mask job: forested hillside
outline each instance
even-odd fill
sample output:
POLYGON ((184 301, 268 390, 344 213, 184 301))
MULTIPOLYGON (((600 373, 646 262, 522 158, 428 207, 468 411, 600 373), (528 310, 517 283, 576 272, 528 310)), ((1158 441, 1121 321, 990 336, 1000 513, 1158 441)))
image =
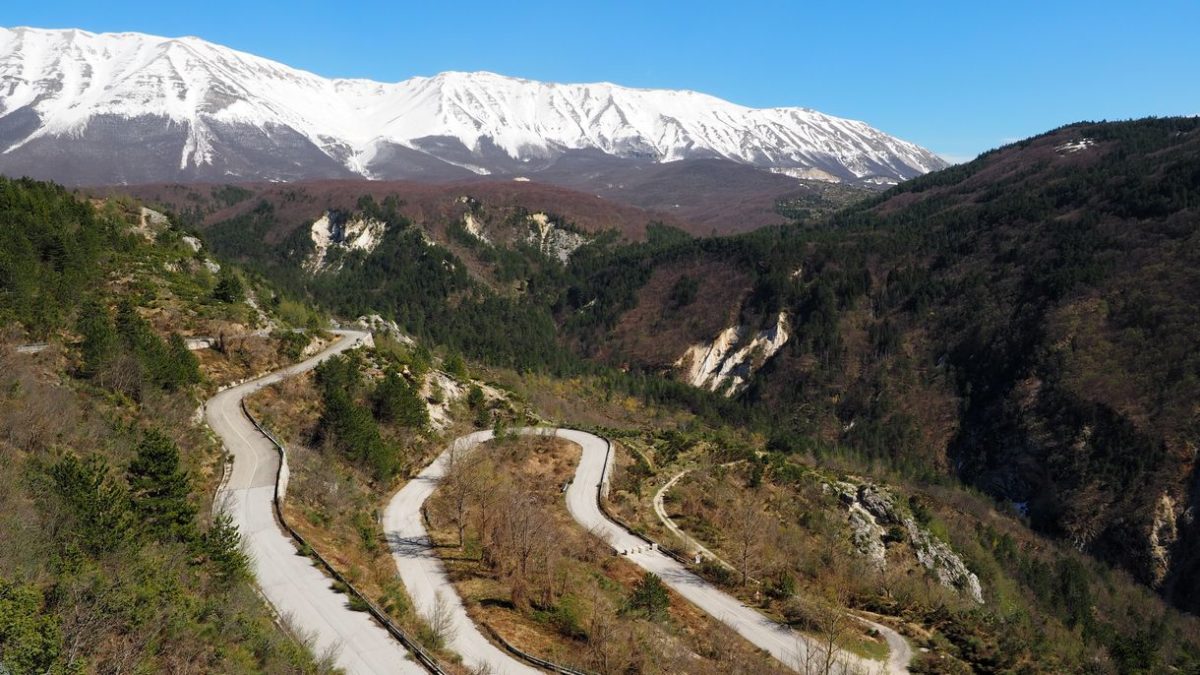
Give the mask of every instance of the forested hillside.
MULTIPOLYGON (((668 224, 648 224, 640 241, 590 230, 560 216, 534 214, 468 197, 449 210, 415 222, 395 195, 362 193, 350 207, 261 199, 226 220, 212 214, 189 219, 219 253, 242 262, 285 289, 346 317, 377 311, 419 339, 485 363, 525 372, 588 378, 608 396, 632 394, 651 405, 687 407, 703 426, 759 434, 755 452, 921 483, 953 486, 959 479, 987 493, 1003 511, 1065 545, 1121 567, 1184 609, 1197 610, 1200 539, 1193 518, 1200 371, 1197 257, 1200 250, 1200 122, 1194 119, 1157 119, 1134 122, 1076 124, 985 154, 973 162, 920 178, 839 212, 732 238, 696 238, 668 224), (776 325, 786 332, 779 351, 747 353, 744 387, 710 393, 682 382, 689 351, 709 349, 719 335, 749 335, 776 325), (382 223, 376 239, 325 243, 312 228, 321 216, 353 227, 382 223), (575 238, 566 253, 529 244, 549 224, 575 238)), ((1135 653, 1159 653, 1159 639, 1122 629, 1123 582, 1072 567, 1055 572, 1022 567, 1024 558, 997 550, 990 554, 1033 603, 1056 592, 1073 598, 1037 609, 1083 631, 1081 644, 1136 663, 1135 653), (1087 622, 1070 612, 1101 586, 1118 590, 1087 622)), ((224 187, 234 205, 249 196, 224 187)))
POLYGON ((775 416, 777 445, 799 451, 848 453, 928 479, 953 473, 1016 506, 1040 530, 1127 568, 1186 608, 1197 608, 1197 533, 1192 519, 1200 392, 1200 273, 1200 120, 1165 120, 1075 125, 986 154, 973 162, 914 180, 816 226, 785 227, 725 241, 695 241, 622 265, 644 275, 620 274, 636 291, 604 281, 603 272, 583 277, 598 287, 574 286, 575 299, 558 314, 571 327, 585 307, 607 306, 611 312, 598 326, 612 330, 597 337, 590 322, 579 338, 602 354, 612 336, 660 334, 670 339, 648 341, 657 351, 610 355, 612 362, 633 358, 644 368, 670 371, 688 343, 667 331, 668 317, 729 311, 695 299, 682 314, 664 292, 684 276, 703 278, 732 266, 748 274, 734 293, 741 323, 755 327, 784 310, 795 332, 780 353, 766 363, 739 400, 775 416))
POLYGON ((252 587, 238 533, 224 517, 213 517, 211 497, 222 461, 220 448, 192 421, 203 391, 286 359, 270 338, 233 341, 200 357, 189 350, 180 332, 235 335, 260 321, 243 297, 264 287, 210 261, 200 247, 156 214, 119 199, 92 205, 49 183, 0 179, 0 421, 0 673, 145 672, 316 672, 321 668, 300 638, 278 627, 252 587))

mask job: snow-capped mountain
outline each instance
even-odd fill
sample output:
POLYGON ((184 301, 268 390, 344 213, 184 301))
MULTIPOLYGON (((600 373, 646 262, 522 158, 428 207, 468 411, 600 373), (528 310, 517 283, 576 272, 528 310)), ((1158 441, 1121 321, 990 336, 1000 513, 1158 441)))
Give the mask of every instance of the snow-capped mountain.
POLYGON ((801 108, 752 109, 697 92, 635 89, 608 84, 552 84, 482 73, 450 72, 388 84, 356 79, 330 79, 191 37, 171 39, 133 33, 95 34, 80 30, 0 29, 0 172, 50 177, 73 183, 111 183, 173 180, 294 179, 329 177, 448 178, 485 174, 528 175, 551 167, 565 156, 581 154, 642 163, 717 157, 790 175, 842 180, 894 180, 908 178, 946 165, 930 152, 861 123, 801 108))

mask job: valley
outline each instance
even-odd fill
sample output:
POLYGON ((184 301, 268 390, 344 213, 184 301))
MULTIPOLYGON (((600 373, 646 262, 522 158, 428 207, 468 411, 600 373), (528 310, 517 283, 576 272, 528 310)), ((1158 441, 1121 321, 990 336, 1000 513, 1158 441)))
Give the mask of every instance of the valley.
MULTIPOLYGON (((994 51, 987 39, 929 52, 930 14, 906 7, 885 39, 858 40, 858 28, 886 16, 808 25, 827 8, 736 11, 728 32, 700 12, 677 12, 660 24, 626 16, 600 52, 636 86, 554 81, 580 70, 575 51, 591 53, 580 26, 555 30, 547 11, 522 14, 520 32, 480 6, 435 31, 407 20, 437 8, 375 8, 371 31, 334 32, 351 7, 318 22, 331 30, 296 52, 303 7, 252 39, 238 36, 245 7, 218 32, 271 58, 195 37, 0 26, 0 674, 239 673, 562 673, 567 675, 768 674, 1200 674, 1200 116, 1071 122, 1049 93, 1041 117, 996 104, 968 70, 994 51), (988 150, 958 163, 865 123, 790 104, 802 97, 849 116, 885 98, 883 125, 979 146, 987 121, 1039 125, 988 150), (513 58, 537 46, 537 67, 499 76, 465 58, 483 44, 513 58), (964 99, 929 113, 938 93, 920 83, 952 71, 964 99), (369 53, 415 53, 429 60, 353 66, 369 53), (702 25, 706 53, 677 47, 702 25), (729 99, 669 85, 707 82, 729 99), (485 15, 497 26, 471 44, 485 15)), ((1035 92, 1042 80, 999 59, 983 64, 1035 92)), ((1066 92, 1086 69, 1038 69, 1066 92)), ((1061 48, 1031 41, 1016 61, 1061 48)), ((1091 26, 1105 12, 1092 8, 1071 20, 1091 26)), ((1115 70, 1106 87, 1135 91, 1115 70)), ((988 80, 1015 98, 1012 81, 988 80)))

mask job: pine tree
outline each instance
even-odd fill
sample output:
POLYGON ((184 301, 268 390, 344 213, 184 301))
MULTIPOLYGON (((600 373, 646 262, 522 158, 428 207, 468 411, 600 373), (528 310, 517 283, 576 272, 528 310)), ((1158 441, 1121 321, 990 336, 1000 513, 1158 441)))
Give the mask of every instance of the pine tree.
POLYGON ((93 454, 82 461, 73 455, 67 455, 49 469, 52 490, 65 502, 75 519, 74 533, 83 549, 95 553, 112 552, 128 540, 132 522, 128 494, 120 484, 111 479, 108 464, 100 457, 93 454))
POLYGON ((199 368, 199 359, 189 350, 185 341, 178 333, 172 333, 168 343, 168 361, 170 365, 170 375, 165 385, 172 389, 182 387, 191 384, 198 384, 201 380, 201 374, 199 368))
POLYGON ((380 421, 393 422, 405 427, 421 429, 427 426, 429 422, 428 411, 424 402, 415 389, 405 378, 395 371, 391 369, 377 385, 373 395, 376 416, 380 421))
POLYGON ((447 359, 445 365, 446 372, 461 381, 465 381, 470 377, 467 368, 466 363, 461 354, 456 352, 447 359))
POLYGON ((204 546, 208 558, 215 565, 217 578, 226 583, 233 582, 245 576, 249 568, 249 558, 241 547, 242 540, 240 534, 229 515, 222 513, 215 518, 211 527, 205 535, 204 546))
POLYGON ((213 292, 213 297, 217 300, 224 303, 231 304, 242 302, 245 298, 245 288, 240 278, 234 272, 226 271, 221 277, 213 292))
POLYGON ((660 578, 651 572, 646 572, 641 580, 635 585, 627 603, 627 610, 643 614, 647 618, 651 620, 658 620, 664 617, 670 602, 667 590, 660 578))
POLYGON ((34 673, 67 672, 54 668, 58 662, 63 637, 56 612, 48 611, 48 605, 42 591, 35 586, 8 582, 0 577, 0 673, 34 673))
POLYGON ((127 472, 133 508, 150 530, 162 538, 189 539, 193 533, 193 521, 196 511, 190 501, 191 479, 181 467, 178 447, 172 440, 158 431, 146 431, 138 445, 136 455, 127 472))
POLYGON ((81 346, 82 360, 81 374, 85 377, 96 377, 117 353, 117 334, 110 311, 101 303, 93 298, 85 302, 78 312, 77 329, 83 339, 81 346))
POLYGON ((482 388, 476 384, 471 385, 467 398, 468 406, 473 410, 478 410, 484 406, 486 402, 482 388))

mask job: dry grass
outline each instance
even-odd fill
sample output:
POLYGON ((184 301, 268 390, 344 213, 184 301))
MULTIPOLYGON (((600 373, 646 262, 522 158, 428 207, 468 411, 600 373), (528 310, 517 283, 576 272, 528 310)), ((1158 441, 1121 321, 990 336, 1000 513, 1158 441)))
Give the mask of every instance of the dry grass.
POLYGON ((466 547, 458 547, 457 532, 444 490, 436 492, 429 509, 433 537, 458 590, 473 617, 525 651, 559 662, 599 672, 722 672, 774 672, 778 665, 694 606, 672 593, 668 619, 658 624, 620 611, 635 584, 643 577, 643 571, 580 529, 566 510, 560 487, 572 476, 580 454, 578 446, 557 439, 520 437, 482 448, 492 478, 489 490, 515 490, 535 500, 544 515, 550 549, 545 554, 554 564, 525 581, 504 572, 505 566, 480 555, 478 531, 468 527, 466 547), (548 577, 550 592, 544 586, 548 577))

